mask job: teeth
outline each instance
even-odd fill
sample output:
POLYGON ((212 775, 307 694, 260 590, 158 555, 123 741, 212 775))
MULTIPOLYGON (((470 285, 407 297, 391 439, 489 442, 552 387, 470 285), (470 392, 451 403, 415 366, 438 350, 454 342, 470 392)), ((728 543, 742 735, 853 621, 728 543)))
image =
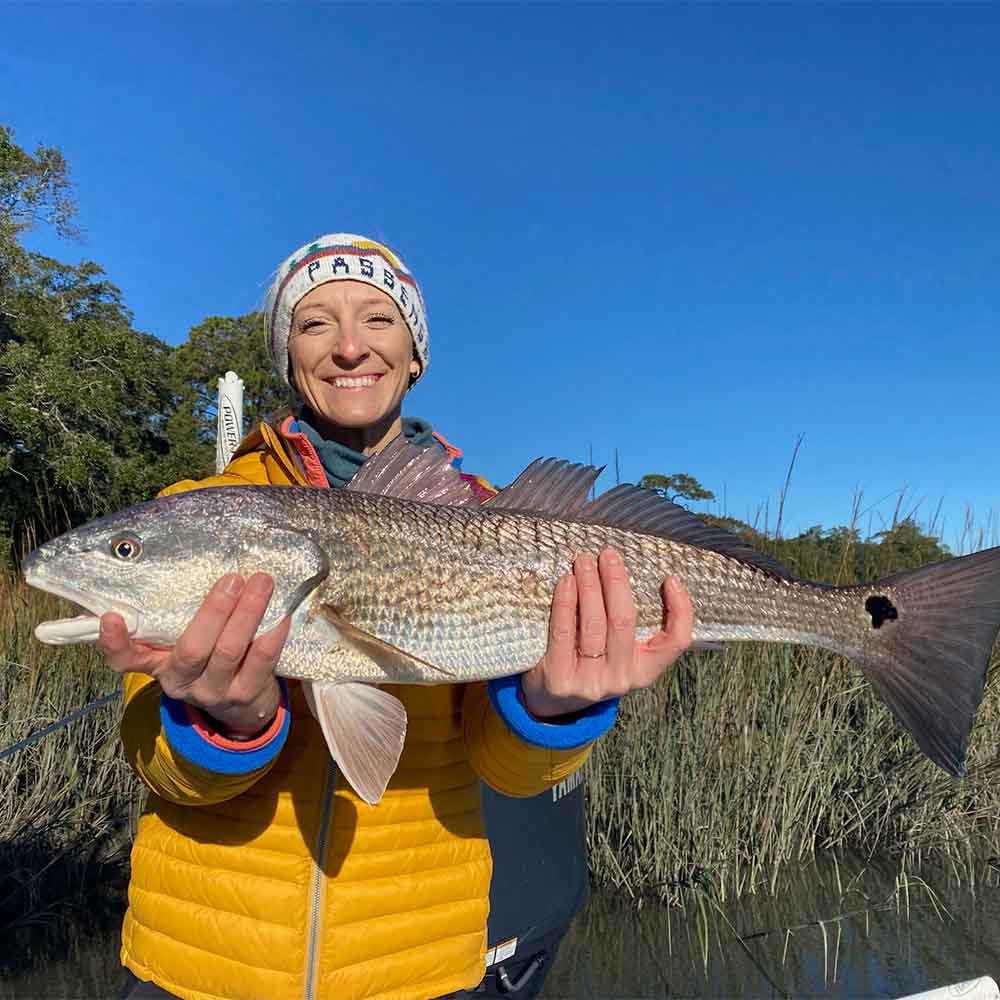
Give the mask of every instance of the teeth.
POLYGON ((378 380, 377 376, 369 375, 370 376, 352 377, 338 377, 334 379, 334 384, 338 387, 356 387, 371 386, 375 384, 378 380))

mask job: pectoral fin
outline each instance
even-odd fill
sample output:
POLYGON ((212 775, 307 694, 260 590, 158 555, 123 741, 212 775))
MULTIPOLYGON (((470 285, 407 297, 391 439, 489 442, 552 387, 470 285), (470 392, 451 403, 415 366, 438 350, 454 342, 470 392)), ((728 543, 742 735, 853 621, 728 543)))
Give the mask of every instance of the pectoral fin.
POLYGON ((451 672, 412 655, 351 624, 337 609, 329 605, 321 604, 317 610, 336 631, 339 641, 356 649, 377 663, 390 674, 396 673, 405 678, 412 677, 415 671, 418 675, 428 670, 438 674, 447 679, 455 679, 456 675, 451 672))
POLYGON ((305 697, 313 714, 319 722, 331 755, 354 790, 363 800, 372 805, 378 804, 398 764, 405 738, 407 719, 405 708, 397 698, 380 688, 360 683, 305 682, 303 686, 305 697))

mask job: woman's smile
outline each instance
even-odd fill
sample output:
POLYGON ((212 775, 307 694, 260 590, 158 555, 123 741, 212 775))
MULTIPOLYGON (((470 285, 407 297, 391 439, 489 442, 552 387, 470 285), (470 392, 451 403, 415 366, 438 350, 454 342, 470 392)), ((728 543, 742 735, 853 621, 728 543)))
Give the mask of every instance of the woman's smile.
POLYGON ((326 379, 328 384, 332 384, 335 388, 347 391, 358 392, 375 386, 382 377, 382 373, 371 373, 373 374, 347 376, 347 375, 336 376, 326 379))

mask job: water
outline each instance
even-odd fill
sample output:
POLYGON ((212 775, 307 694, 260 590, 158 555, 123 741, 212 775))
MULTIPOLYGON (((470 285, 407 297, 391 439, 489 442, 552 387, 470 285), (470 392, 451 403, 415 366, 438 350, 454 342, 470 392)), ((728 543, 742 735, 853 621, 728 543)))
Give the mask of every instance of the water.
POLYGON ((927 884, 915 877, 898 893, 894 867, 844 863, 811 866, 785 878, 785 888, 776 898, 759 894, 723 907, 721 916, 705 897, 680 911, 648 905, 641 908, 613 893, 596 893, 567 936, 542 994, 543 1000, 632 1000, 663 997, 842 998, 897 997, 986 975, 1000 980, 1000 890, 988 873, 974 892, 943 871, 921 873, 927 884))
POLYGON ((120 917, 112 920, 105 916, 94 922, 60 922, 55 933, 28 932, 4 937, 0 943, 0 1000, 112 1000, 118 992, 122 979, 119 957, 120 917))
MULTIPOLYGON (((927 887, 912 879, 907 890, 897 893, 894 867, 842 863, 808 867, 784 878, 784 890, 775 898, 759 894, 722 908, 721 916, 703 896, 681 911, 648 904, 639 909, 630 900, 610 892, 596 892, 564 941, 541 1000, 641 1000, 666 997, 817 997, 842 998, 895 997, 988 974, 1000 980, 1000 890, 988 872, 974 892, 942 872, 922 871, 927 887)), ((0 939, 0 1000, 101 1000, 115 996, 121 977, 118 961, 118 919, 103 919, 84 924, 60 924, 57 938, 32 932, 0 939)))

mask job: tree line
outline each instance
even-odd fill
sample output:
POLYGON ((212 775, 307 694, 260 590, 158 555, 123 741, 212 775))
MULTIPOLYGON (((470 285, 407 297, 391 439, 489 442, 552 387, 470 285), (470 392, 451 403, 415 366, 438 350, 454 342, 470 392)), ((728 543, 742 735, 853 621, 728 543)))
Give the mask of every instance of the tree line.
MULTIPOLYGON (((214 462, 216 379, 231 368, 243 379, 247 427, 291 403, 287 390, 271 371, 265 350, 262 317, 255 311, 239 317, 211 316, 192 328, 185 343, 171 347, 150 332, 138 330, 119 290, 98 263, 87 261, 73 266, 25 248, 24 237, 43 226, 69 240, 79 236, 68 164, 58 148, 41 146, 31 152, 18 145, 12 128, 0 124, 0 558, 8 562, 30 545, 78 523, 147 499, 172 481, 209 474, 214 462)), ((773 539, 738 520, 701 515, 746 537, 753 545, 778 557, 795 573, 842 583, 945 557, 948 550, 908 518, 868 540, 852 528, 813 528, 793 539, 773 539)), ((680 502, 713 499, 692 475, 647 475, 642 483, 680 502)))
POLYGON ((286 391, 268 368, 260 314, 207 318, 192 329, 185 343, 173 348, 152 334, 137 329, 117 287, 97 263, 67 264, 25 248, 24 237, 42 225, 69 239, 77 237, 76 212, 67 163, 58 149, 41 146, 31 152, 17 145, 12 129, 0 124, 0 531, 6 552, 83 521, 148 498, 170 482, 211 472, 214 455, 214 405, 217 377, 231 367, 245 380, 245 416, 252 422, 288 403, 286 391))

